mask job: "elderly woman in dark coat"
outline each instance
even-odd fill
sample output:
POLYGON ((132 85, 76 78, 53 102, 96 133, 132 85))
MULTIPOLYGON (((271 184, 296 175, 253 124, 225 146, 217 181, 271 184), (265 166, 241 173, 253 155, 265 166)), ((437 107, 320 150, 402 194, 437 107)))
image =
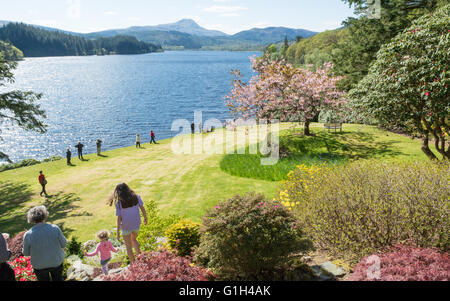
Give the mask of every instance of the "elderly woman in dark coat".
POLYGON ((34 225, 29 231, 25 233, 23 243, 23 256, 31 256, 31 263, 38 280, 39 281, 53 281, 63 281, 63 264, 65 257, 64 247, 66 247, 67 241, 59 227, 55 225, 47 224, 48 212, 45 206, 41 206, 31 209, 28 213, 27 218, 29 223, 34 225))

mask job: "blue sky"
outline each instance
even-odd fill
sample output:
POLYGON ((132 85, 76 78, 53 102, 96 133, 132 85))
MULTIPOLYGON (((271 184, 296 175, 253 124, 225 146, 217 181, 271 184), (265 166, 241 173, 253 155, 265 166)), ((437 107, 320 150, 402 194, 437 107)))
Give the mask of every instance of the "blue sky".
POLYGON ((107 29, 112 29, 169 23, 185 18, 193 19, 203 27, 220 30, 230 34, 255 27, 282 26, 306 29, 316 31, 322 31, 339 27, 342 21, 353 14, 353 10, 341 0, 156 0, 38 0, 14 0, 3 3, 0 12, 0 20, 19 21, 34 24, 59 28, 66 30, 85 33, 107 29))

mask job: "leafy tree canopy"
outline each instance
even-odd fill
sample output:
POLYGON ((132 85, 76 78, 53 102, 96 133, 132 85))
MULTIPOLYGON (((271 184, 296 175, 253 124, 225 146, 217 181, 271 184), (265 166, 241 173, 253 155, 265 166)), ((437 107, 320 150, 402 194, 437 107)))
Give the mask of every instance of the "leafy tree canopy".
POLYGON ((368 114, 378 119, 382 125, 400 128, 423 138, 423 150, 430 159, 438 159, 428 146, 430 135, 434 138, 436 150, 446 159, 450 159, 450 147, 447 140, 450 134, 450 97, 448 85, 450 84, 450 53, 450 5, 446 5, 431 15, 426 15, 413 22, 412 26, 405 30, 390 42, 382 47, 368 74, 349 94, 353 108, 362 115, 368 114))
MULTIPOLYGON (((45 113, 36 102, 40 99, 42 95, 27 91, 21 91, 15 90, 4 93, 0 93, 0 124, 10 123, 11 124, 16 125, 26 130, 36 131, 42 133, 46 132, 46 126, 40 118, 46 118, 45 113)), ((0 51, 0 88, 14 82, 13 70, 17 67, 17 62, 5 59, 3 53, 0 51)), ((10 161, 7 155, 0 151, 0 160, 10 161)))

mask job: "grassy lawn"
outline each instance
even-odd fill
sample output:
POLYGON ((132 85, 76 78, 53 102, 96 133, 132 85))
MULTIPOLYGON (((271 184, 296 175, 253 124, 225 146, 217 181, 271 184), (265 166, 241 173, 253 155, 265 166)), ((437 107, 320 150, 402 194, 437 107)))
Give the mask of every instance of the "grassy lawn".
POLYGON ((421 142, 407 137, 387 132, 374 127, 359 125, 344 125, 342 132, 330 132, 324 129, 322 124, 315 124, 311 129, 313 136, 307 137, 303 135, 302 128, 295 124, 284 124, 280 133, 280 148, 281 158, 275 166, 264 166, 260 165, 261 154, 249 155, 249 147, 247 146, 245 155, 232 154, 224 157, 220 164, 222 170, 232 175, 249 178, 273 181, 279 181, 287 179, 287 174, 299 164, 307 165, 324 163, 335 164, 343 164, 351 160, 366 159, 373 159, 391 161, 428 160, 421 150, 421 142))
POLYGON ((238 193, 244 193, 252 191, 263 193, 269 198, 276 195, 280 183, 273 180, 279 180, 299 162, 313 160, 320 162, 324 159, 331 158, 337 162, 344 162, 352 158, 376 158, 388 160, 426 160, 420 149, 420 142, 403 136, 385 132, 372 127, 345 124, 343 134, 330 134, 325 132, 322 125, 314 124, 313 131, 317 136, 312 138, 298 137, 293 124, 282 124, 282 141, 291 141, 285 143, 291 154, 291 158, 282 159, 278 166, 272 167, 272 173, 279 177, 255 176, 259 174, 271 175, 271 171, 258 169, 259 161, 246 155, 237 156, 213 155, 176 155, 171 150, 172 139, 161 141, 159 145, 143 144, 144 150, 131 147, 105 152, 103 158, 92 155, 84 156, 88 161, 82 162, 76 159, 71 160, 77 166, 67 167, 65 160, 41 164, 0 173, 0 231, 12 234, 17 233, 30 227, 26 222, 26 212, 30 207, 42 204, 46 205, 50 212, 49 222, 57 224, 62 227, 67 236, 75 235, 83 241, 94 238, 95 233, 102 229, 111 229, 115 227, 115 210, 105 204, 118 182, 127 182, 144 200, 155 200, 164 214, 177 214, 199 221, 208 208, 212 207, 220 201, 229 198, 238 193), (37 179, 39 170, 43 170, 48 180, 47 192, 53 196, 47 199, 39 197, 40 187, 37 179), (234 172, 225 168, 233 165, 237 167, 234 172), (243 173, 242 170, 251 170, 250 175, 243 173), (231 161, 224 165, 227 160, 231 161))

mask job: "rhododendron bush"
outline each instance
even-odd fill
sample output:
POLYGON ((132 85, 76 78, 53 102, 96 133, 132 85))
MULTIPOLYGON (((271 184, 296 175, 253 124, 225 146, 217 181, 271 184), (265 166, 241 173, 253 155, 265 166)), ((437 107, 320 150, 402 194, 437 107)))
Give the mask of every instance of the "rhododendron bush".
POLYGON ((392 42, 382 47, 368 74, 349 95, 353 110, 359 114, 374 117, 384 126, 390 128, 399 128, 412 134, 421 136, 423 140, 422 150, 431 159, 436 160, 438 156, 429 149, 429 139, 433 138, 436 151, 445 159, 450 159, 450 146, 447 139, 450 134, 450 92, 449 88, 450 80, 450 51, 450 4, 430 15, 425 15, 414 22, 412 26, 392 40, 392 42))
POLYGON ((16 279, 18 281, 36 281, 36 275, 34 274, 32 266, 30 262, 30 257, 18 257, 13 261, 9 263, 13 270, 14 270, 16 279))
POLYGON ((324 109, 336 108, 346 103, 343 93, 336 88, 336 84, 342 78, 333 76, 331 72, 333 65, 328 63, 314 71, 307 69, 296 68, 283 60, 271 61, 269 55, 258 59, 252 58, 253 70, 259 74, 253 77, 248 85, 242 81, 238 70, 234 71, 237 78, 233 83, 232 91, 226 98, 228 107, 233 115, 244 119, 255 118, 259 119, 289 121, 305 121, 305 135, 310 135, 309 125, 320 112, 324 109))
POLYGON ((160 252, 144 253, 137 257, 136 261, 126 270, 116 275, 105 276, 104 281, 208 281, 214 279, 214 275, 207 270, 193 265, 188 258, 179 257, 165 250, 160 252))
POLYGON ((354 273, 348 278, 352 281, 450 281, 450 255, 447 253, 442 253, 437 249, 425 249, 399 245, 392 248, 388 253, 382 254, 377 254, 363 259, 359 265, 354 269, 354 273))

